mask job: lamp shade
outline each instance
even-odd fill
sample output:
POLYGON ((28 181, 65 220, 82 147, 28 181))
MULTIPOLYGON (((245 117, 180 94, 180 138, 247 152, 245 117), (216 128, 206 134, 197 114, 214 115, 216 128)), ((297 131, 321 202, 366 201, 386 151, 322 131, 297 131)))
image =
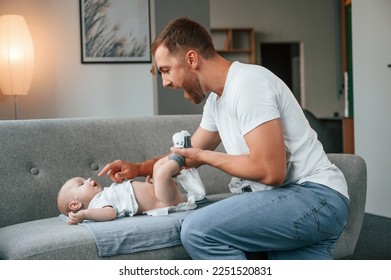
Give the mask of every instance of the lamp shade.
POLYGON ((27 25, 23 17, 18 15, 4 15, 0 17, 0 89, 3 94, 8 95, 26 95, 29 91, 33 75, 34 61, 34 49, 31 36, 27 25))

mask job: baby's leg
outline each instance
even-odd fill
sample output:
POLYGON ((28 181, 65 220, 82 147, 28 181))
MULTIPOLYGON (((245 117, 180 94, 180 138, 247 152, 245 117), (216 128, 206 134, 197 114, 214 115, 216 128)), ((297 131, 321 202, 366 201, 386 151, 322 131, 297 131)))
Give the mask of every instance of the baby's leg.
POLYGON ((178 173, 181 169, 176 160, 168 160, 163 164, 158 167, 159 168, 154 169, 154 173, 153 180, 155 190, 155 194, 158 200, 164 204, 168 206, 174 206, 187 200, 182 197, 182 194, 178 186, 172 177, 178 173))
POLYGON ((164 157, 160 159, 154 164, 153 171, 153 176, 159 168, 168 161, 168 157, 164 157))

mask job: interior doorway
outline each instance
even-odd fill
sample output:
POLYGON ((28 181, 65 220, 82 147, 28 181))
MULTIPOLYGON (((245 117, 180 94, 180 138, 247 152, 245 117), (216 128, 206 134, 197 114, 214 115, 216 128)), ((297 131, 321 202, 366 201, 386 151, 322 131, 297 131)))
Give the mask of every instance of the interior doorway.
POLYGON ((304 80, 303 61, 302 63, 303 55, 303 46, 301 43, 293 42, 289 42, 285 43, 260 43, 260 51, 261 65, 269 69, 285 82, 292 91, 301 106, 305 108, 305 101, 304 80))

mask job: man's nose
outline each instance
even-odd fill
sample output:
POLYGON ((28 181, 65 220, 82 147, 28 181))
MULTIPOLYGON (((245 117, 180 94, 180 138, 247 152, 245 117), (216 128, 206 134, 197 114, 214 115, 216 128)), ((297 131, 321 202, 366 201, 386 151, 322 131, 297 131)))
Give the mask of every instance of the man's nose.
POLYGON ((163 87, 168 87, 172 85, 171 81, 167 79, 164 79, 163 77, 163 87))

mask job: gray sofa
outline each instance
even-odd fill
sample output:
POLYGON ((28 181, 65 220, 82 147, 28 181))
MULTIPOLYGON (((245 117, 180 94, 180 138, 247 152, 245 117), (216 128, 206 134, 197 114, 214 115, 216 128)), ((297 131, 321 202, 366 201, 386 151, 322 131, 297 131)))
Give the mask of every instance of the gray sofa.
MULTIPOLYGON (((200 123, 200 115, 186 115, 182 116, 162 116, 135 118, 91 118, 69 119, 0 121, 0 147, 1 151, 0 174, 0 259, 189 259, 188 255, 178 240, 169 244, 151 249, 109 256, 100 256, 95 240, 88 228, 81 225, 68 225, 59 216, 55 201, 58 190, 64 181, 74 176, 79 176, 96 178, 99 171, 105 164, 116 159, 123 159, 131 161, 141 161, 168 152, 173 133, 186 128, 192 134, 200 123)), ((359 156, 343 154, 328 154, 329 158, 344 172, 348 182, 351 201, 348 225, 337 243, 334 255, 336 259, 346 257, 353 253, 362 224, 366 197, 366 164, 359 156)), ((229 176, 214 168, 204 166, 198 169, 206 187, 208 201, 212 202, 229 196, 227 187, 229 176)), ((142 223, 155 225, 158 217, 142 216, 142 223)), ((110 185, 108 178, 99 178, 102 185, 110 185)), ((173 234, 179 237, 179 230, 173 234)))

